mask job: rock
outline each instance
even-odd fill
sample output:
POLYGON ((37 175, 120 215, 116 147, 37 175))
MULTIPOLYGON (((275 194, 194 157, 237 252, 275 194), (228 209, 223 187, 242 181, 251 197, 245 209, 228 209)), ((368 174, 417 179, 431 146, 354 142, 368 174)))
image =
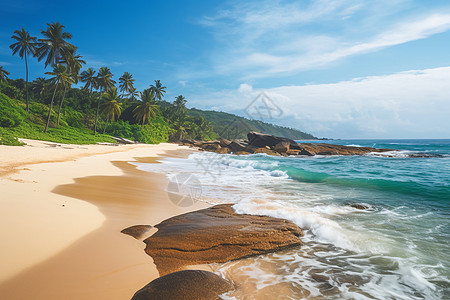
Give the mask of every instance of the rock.
POLYGON ((300 155, 363 155, 372 152, 380 152, 393 151, 390 149, 380 149, 368 147, 358 147, 338 145, 321 143, 300 143, 299 147, 304 154, 300 153, 300 155))
POLYGON ((217 151, 214 152, 222 154, 227 154, 231 152, 232 151, 228 148, 225 147, 221 147, 215 150, 217 151))
POLYGON ((228 146, 232 152, 235 152, 244 151, 248 145, 244 142, 239 141, 235 140, 233 140, 228 146))
POLYGON ((198 141, 191 139, 184 139, 179 142, 183 145, 194 145, 195 141, 196 142, 198 141))
POLYGON ((201 299, 207 300, 214 299, 220 299, 219 295, 234 289, 233 285, 228 281, 211 272, 199 270, 184 270, 166 275, 158 278, 152 281, 134 294, 131 300, 169 300, 178 299, 176 300, 201 299))
POLYGON ((252 153, 245 151, 239 151, 232 154, 239 155, 247 155, 252 154, 252 153))
POLYGON ((201 146, 202 149, 209 151, 215 151, 220 148, 221 148, 220 143, 217 141, 213 141, 209 142, 204 142, 201 146))
POLYGON ((268 146, 271 148, 282 142, 284 142, 288 143, 290 148, 295 149, 299 149, 298 144, 293 140, 287 138, 279 137, 273 135, 265 134, 255 132, 251 132, 247 134, 247 136, 249 141, 249 145, 251 145, 258 148, 262 148, 268 146))
POLYGON ((231 141, 227 139, 220 139, 219 142, 222 148, 223 147, 228 147, 230 145, 231 141))
POLYGON ((254 153, 263 153, 274 156, 279 156, 281 155, 277 152, 276 151, 265 148, 258 148, 254 150, 254 153))
POLYGON ((140 239, 145 236, 145 235, 149 230, 153 228, 151 225, 135 225, 122 230, 121 233, 123 233, 131 236, 137 239, 140 239))
POLYGON ((150 237, 144 240, 146 253, 152 257, 161 275, 180 270, 183 266, 200 264, 219 263, 294 247, 298 247, 302 244, 300 238, 303 234, 301 229, 291 221, 265 216, 246 215, 236 214, 233 209, 231 204, 223 204, 173 217, 162 222, 154 227, 159 230, 150 237))
POLYGON ((274 150, 280 153, 288 153, 286 152, 290 150, 290 143, 286 142, 287 141, 282 141, 275 145, 274 150))
POLYGON ((362 210, 366 210, 370 209, 370 207, 366 205, 357 203, 353 203, 355 204, 350 204, 349 206, 356 209, 362 210))

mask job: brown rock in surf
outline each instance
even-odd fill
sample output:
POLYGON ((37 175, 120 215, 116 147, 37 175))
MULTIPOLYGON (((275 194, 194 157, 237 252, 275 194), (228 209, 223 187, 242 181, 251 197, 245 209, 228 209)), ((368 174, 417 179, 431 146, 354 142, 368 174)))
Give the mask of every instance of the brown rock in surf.
POLYGON ((194 299, 203 300, 220 299, 218 296, 233 289, 233 285, 228 281, 213 273, 199 270, 185 270, 183 271, 175 272, 158 278, 152 281, 134 294, 131 300, 174 300, 172 299, 183 300, 194 299))
POLYGON ((148 233, 153 227, 150 225, 135 225, 122 230, 121 232, 131 236, 137 239, 140 239, 144 237, 146 233, 148 233))
POLYGON ((180 270, 187 265, 225 262, 242 258, 276 251, 301 245, 300 237, 304 234, 299 227, 290 221, 266 216, 242 215, 235 213, 231 204, 215 205, 209 208, 180 215, 166 220, 155 226, 158 230, 155 234, 144 240, 147 246, 145 250, 153 259, 161 275, 180 270))

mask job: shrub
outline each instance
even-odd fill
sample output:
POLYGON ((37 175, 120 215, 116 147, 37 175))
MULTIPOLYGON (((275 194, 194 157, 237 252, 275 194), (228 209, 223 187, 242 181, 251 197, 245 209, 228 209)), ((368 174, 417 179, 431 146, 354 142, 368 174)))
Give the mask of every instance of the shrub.
POLYGON ((11 99, 5 95, 0 93, 0 127, 10 127, 17 126, 24 120, 27 115, 27 113, 16 101, 11 99))

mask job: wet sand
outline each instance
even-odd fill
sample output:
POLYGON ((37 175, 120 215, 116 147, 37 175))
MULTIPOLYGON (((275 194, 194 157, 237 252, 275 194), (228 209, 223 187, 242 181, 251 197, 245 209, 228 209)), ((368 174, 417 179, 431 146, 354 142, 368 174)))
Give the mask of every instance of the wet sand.
MULTIPOLYGON (((114 299, 128 299, 140 288, 159 275, 151 259, 143 250, 145 244, 119 232, 124 228, 138 224, 154 225, 174 215, 207 207, 203 202, 187 208, 180 208, 172 203, 166 193, 167 180, 165 176, 137 170, 129 161, 155 162, 158 154, 182 156, 188 153, 177 145, 165 144, 161 145, 142 145, 118 149, 114 146, 101 146, 110 148, 96 150, 115 153, 88 156, 88 151, 57 158, 66 162, 26 165, 12 162, 14 173, 10 171, 0 178, 0 186, 6 197, 0 201, 0 232, 3 244, 9 245, 0 251, 0 261, 4 271, 0 280, 0 295, 6 299, 114 299)), ((70 149, 59 149, 64 152, 70 149)))

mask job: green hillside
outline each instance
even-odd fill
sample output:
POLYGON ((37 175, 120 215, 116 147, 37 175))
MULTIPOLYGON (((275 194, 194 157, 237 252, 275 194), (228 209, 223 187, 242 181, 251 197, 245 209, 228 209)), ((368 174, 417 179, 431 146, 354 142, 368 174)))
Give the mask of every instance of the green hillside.
POLYGON ((310 134, 294 129, 271 124, 256 120, 252 120, 231 114, 222 112, 201 110, 193 108, 189 110, 191 116, 202 116, 211 123, 214 132, 216 132, 220 137, 229 139, 242 138, 247 138, 247 134, 249 131, 253 131, 285 137, 296 140, 317 139, 317 138, 310 134))

